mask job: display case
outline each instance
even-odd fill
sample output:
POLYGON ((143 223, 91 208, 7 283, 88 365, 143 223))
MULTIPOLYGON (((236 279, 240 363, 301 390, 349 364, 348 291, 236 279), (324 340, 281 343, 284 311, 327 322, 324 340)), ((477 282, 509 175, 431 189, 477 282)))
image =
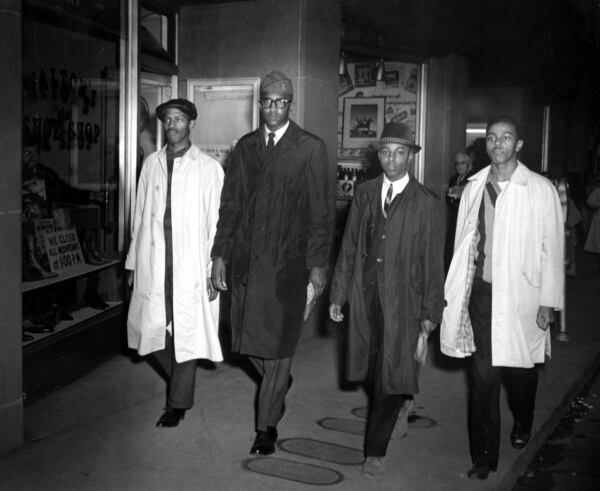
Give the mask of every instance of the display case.
POLYGON ((121 118, 123 103, 120 81, 122 72, 122 2, 115 0, 96 2, 71 2, 27 0, 23 2, 22 119, 22 298, 22 321, 24 356, 104 319, 120 317, 125 299, 122 268, 124 223, 122 210, 123 188, 123 162, 120 145, 121 118))

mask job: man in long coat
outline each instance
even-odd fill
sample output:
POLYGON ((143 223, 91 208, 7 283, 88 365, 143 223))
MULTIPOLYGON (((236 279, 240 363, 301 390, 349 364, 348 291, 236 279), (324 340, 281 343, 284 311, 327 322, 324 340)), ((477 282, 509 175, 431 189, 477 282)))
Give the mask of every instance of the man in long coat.
POLYGON ((411 129, 402 123, 389 123, 384 129, 381 138, 379 156, 384 174, 359 186, 351 206, 335 270, 330 297, 330 318, 339 323, 343 318, 342 307, 346 301, 349 305, 347 379, 354 381, 367 381, 370 399, 365 442, 365 460, 362 473, 365 478, 377 478, 384 472, 384 456, 401 407, 405 398, 418 392, 418 364, 415 356, 420 333, 427 337, 441 320, 443 308, 443 255, 444 239, 443 210, 439 201, 407 171, 420 147, 415 144, 411 129))
POLYGON ((266 455, 274 452, 277 438, 277 425, 285 409, 284 400, 291 382, 290 369, 303 322, 308 281, 318 296, 324 289, 332 239, 333 223, 332 174, 329 169, 324 141, 305 131, 288 118, 294 94, 291 81, 281 72, 271 72, 262 79, 260 91, 260 106, 263 123, 259 129, 242 137, 234 148, 225 178, 216 237, 212 252, 213 264, 212 275, 214 286, 226 291, 226 264, 231 270, 232 292, 231 302, 232 351, 248 356, 261 377, 256 420, 256 437, 250 452, 266 455))
POLYGON ((195 104, 183 99, 173 99, 157 107, 156 114, 162 120, 168 144, 145 159, 139 179, 132 228, 132 238, 125 266, 130 271, 129 283, 133 288, 127 322, 129 347, 136 350, 141 355, 152 353, 168 375, 169 379, 166 409, 156 426, 175 427, 193 404, 197 359, 203 358, 217 362, 223 359, 218 336, 219 304, 213 301, 217 295, 210 278, 211 265, 210 252, 216 230, 220 197, 224 176, 222 165, 190 143, 190 130, 194 126, 197 115, 195 104))
POLYGON ((511 441, 514 448, 523 448, 530 438, 538 379, 537 364, 544 362, 545 354, 550 354, 550 334, 548 328, 554 316, 553 309, 562 309, 564 301, 564 221, 558 194, 551 182, 530 170, 517 159, 517 153, 524 145, 513 117, 501 116, 490 121, 487 126, 486 147, 491 164, 471 177, 462 195, 459 207, 454 252, 445 285, 446 307, 444 311, 440 337, 441 351, 449 356, 459 357, 471 356, 470 373, 471 390, 469 418, 470 449, 473 466, 468 472, 468 478, 481 480, 497 469, 500 441, 500 409, 499 402, 501 377, 505 384, 514 419, 511 441))

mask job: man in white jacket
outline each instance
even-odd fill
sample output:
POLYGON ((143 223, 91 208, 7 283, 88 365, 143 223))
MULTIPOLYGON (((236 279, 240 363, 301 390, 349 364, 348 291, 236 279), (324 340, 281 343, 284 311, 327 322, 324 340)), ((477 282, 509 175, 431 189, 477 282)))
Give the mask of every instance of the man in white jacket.
POLYGON ((211 264, 210 253, 215 234, 224 173, 220 164, 190 143, 190 132, 195 123, 197 112, 195 105, 184 99, 174 99, 157 106, 156 115, 162 121, 168 145, 145 158, 139 179, 132 229, 132 238, 125 266, 129 272, 129 284, 133 289, 128 315, 128 345, 142 355, 153 354, 168 376, 168 385, 166 409, 155 425, 165 427, 176 427, 194 402, 196 360, 202 358, 217 362, 223 359, 218 336, 219 305, 213 301, 218 295, 210 279, 211 264))
POLYGON ((524 146, 515 120, 507 115, 490 120, 487 126, 486 147, 491 164, 470 178, 461 198, 458 214, 454 252, 445 285, 446 306, 440 332, 441 349, 444 354, 455 357, 471 356, 470 375, 470 450, 473 466, 467 473, 470 479, 487 479, 490 471, 495 471, 498 463, 500 440, 500 409, 499 398, 501 379, 505 384, 514 420, 510 441, 515 449, 523 448, 530 439, 538 377, 536 364, 543 363, 546 354, 550 355, 550 334, 548 328, 554 317, 554 309, 562 310, 564 299, 564 220, 557 191, 549 180, 531 171, 517 159, 517 152, 524 146))

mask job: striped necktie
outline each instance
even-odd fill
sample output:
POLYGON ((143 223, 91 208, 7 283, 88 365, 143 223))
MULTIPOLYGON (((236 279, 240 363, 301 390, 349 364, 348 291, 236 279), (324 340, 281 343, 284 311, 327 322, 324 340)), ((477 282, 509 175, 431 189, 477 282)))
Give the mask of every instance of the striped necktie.
POLYGON ((390 183, 385 199, 383 209, 383 213, 386 218, 389 211, 392 200, 393 190, 393 185, 390 183))

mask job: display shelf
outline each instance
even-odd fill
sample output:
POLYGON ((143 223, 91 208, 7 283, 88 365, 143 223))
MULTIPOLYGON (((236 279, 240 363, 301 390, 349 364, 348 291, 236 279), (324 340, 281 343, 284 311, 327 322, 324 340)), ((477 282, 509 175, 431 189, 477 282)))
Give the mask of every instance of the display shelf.
POLYGON ((98 271, 120 264, 122 260, 112 260, 104 264, 99 265, 83 264, 75 266, 66 271, 62 272, 55 277, 34 281, 22 282, 22 291, 23 293, 35 290, 55 284, 71 279, 77 278, 98 271))
POLYGON ((86 322, 97 317, 106 316, 114 313, 116 308, 121 306, 125 303, 121 301, 107 301, 108 307, 102 310, 85 307, 69 312, 73 319, 60 321, 52 332, 44 333, 33 333, 25 331, 24 332, 33 336, 34 340, 23 341, 23 348, 29 350, 37 349, 39 347, 47 345, 49 342, 53 342, 77 331, 76 327, 85 328, 86 322))

